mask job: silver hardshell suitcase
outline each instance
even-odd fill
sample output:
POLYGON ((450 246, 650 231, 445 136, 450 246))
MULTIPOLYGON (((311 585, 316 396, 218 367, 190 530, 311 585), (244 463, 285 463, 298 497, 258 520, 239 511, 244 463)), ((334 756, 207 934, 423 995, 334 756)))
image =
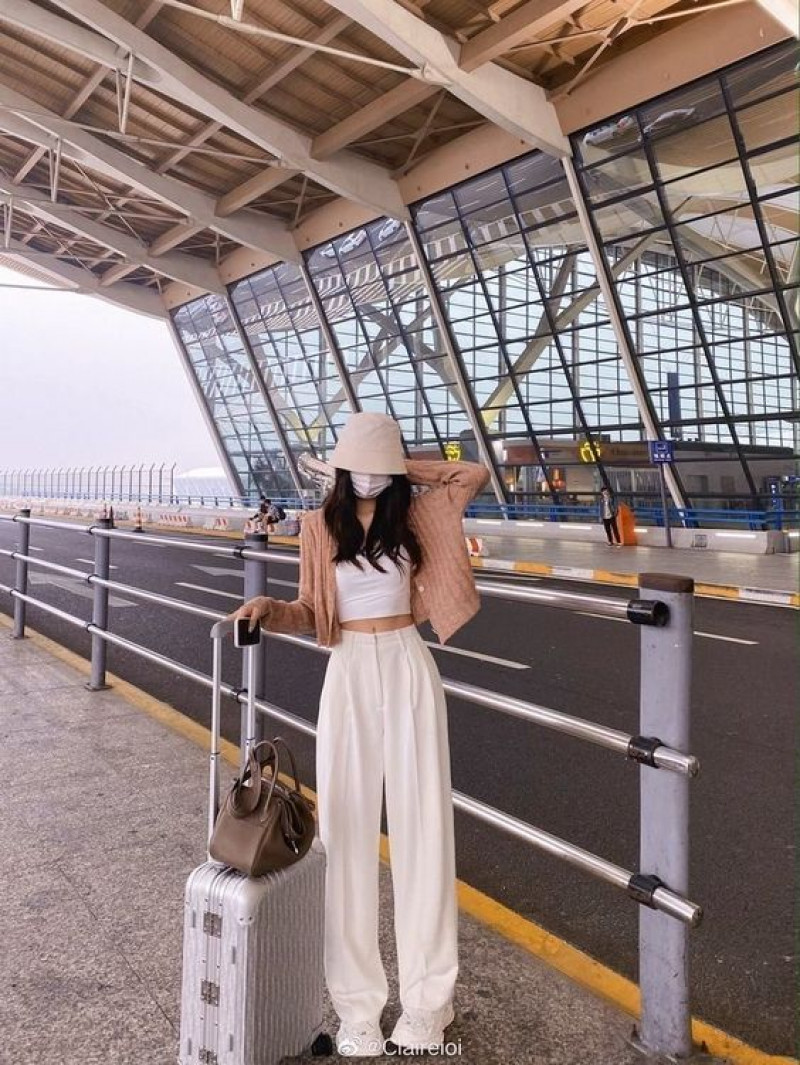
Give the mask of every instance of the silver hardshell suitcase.
MULTIPOLYGON (((332 1053, 332 1042, 323 1027, 324 972, 323 967, 325 850, 318 836, 304 857, 288 868, 253 879, 210 859, 190 873, 185 891, 183 967, 179 1064, 184 1065, 275 1065, 288 1055, 332 1053)), ((213 625, 212 747, 210 760, 209 839, 219 808, 219 782, 222 637, 233 629, 231 619, 213 625)), ((247 671, 247 736, 242 739, 246 749, 255 738, 255 646, 245 648, 247 671)))

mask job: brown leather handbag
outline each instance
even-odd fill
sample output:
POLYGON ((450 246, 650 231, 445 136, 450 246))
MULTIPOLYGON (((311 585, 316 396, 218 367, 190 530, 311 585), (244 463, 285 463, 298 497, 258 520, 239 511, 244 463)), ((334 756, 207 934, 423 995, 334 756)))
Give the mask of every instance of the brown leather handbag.
POLYGON ((234 782, 216 820, 209 846, 210 857, 253 877, 258 877, 294 864, 308 852, 315 834, 314 803, 302 794, 294 756, 283 737, 276 737, 271 741, 264 741, 251 747, 244 772, 234 782), (288 755, 295 784, 294 790, 278 781, 279 759, 277 744, 282 744, 288 755), (271 776, 263 775, 266 769, 271 769, 271 776))

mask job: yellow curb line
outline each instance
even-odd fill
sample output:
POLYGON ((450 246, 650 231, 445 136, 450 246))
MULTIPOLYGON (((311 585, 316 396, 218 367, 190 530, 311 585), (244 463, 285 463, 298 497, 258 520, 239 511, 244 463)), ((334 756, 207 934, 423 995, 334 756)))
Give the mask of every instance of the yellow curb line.
MULTIPOLYGON (((461 880, 456 881, 460 909, 595 995, 636 1019, 640 1013, 640 993, 637 985, 600 962, 489 896, 461 880)), ((210 731, 181 712, 108 671, 107 679, 122 698, 167 728, 207 750, 209 746, 210 731)), ((692 1038, 697 1046, 703 1047, 714 1056, 726 1059, 733 1065, 800 1065, 799 1059, 768 1054, 701 1020, 692 1018, 692 1038)), ((88 660, 27 626, 26 635, 41 649, 87 676, 91 673, 88 660)), ((239 748, 223 737, 220 750, 225 761, 234 766, 239 765, 239 748)), ((379 849, 381 861, 390 866, 390 846, 388 837, 381 832, 379 849)), ((0 613, 0 625, 11 630, 12 620, 0 613)), ((303 784, 302 793, 316 802, 316 793, 303 784)))

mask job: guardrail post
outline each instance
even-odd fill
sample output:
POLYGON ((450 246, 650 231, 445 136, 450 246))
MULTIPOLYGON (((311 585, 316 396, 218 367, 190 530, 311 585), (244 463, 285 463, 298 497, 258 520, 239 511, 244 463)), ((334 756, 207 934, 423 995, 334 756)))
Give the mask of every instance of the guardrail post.
MULTIPOLYGON (((663 627, 642 626, 641 633, 640 727, 642 736, 657 737, 664 743, 684 753, 690 750, 690 697, 693 630, 694 581, 690 578, 661 574, 641 574, 639 584, 643 598, 657 598, 669 605, 669 623, 663 627)), ((689 926, 663 913, 642 905, 639 917, 639 978, 641 994, 641 1024, 637 1042, 641 1049, 679 1059, 690 1057, 692 1051, 689 976, 689 926)), ((640 871, 656 876, 673 891, 689 896, 689 777, 644 766, 640 769, 640 871)))
MULTIPOLYGON (((13 624, 12 637, 16 639, 22 639, 25 635, 26 602, 14 596, 13 624)), ((15 570, 15 589, 22 594, 27 594, 28 574, 28 562, 17 558, 15 570)), ((19 536, 18 549, 21 554, 29 555, 30 533, 30 525, 26 522, 19 522, 19 536)), ((19 517, 31 518, 31 508, 23 508, 18 513, 19 517)))
MULTIPOLYGON (((267 594, 267 563, 244 557, 244 601, 267 594)), ((257 698, 262 698, 265 693, 265 667, 266 641, 262 639, 255 652, 255 693, 257 698)), ((254 736, 249 736, 246 704, 241 705, 241 736, 257 743, 263 739, 264 720, 262 715, 257 713, 254 736)), ((268 537, 264 533, 244 533, 244 548, 267 554, 268 537)), ((246 661, 248 656, 244 654, 242 664, 242 688, 248 688, 248 678, 246 661)), ((240 759, 246 746, 243 742, 240 746, 240 759)))
MULTIPOLYGON (((92 691, 105 690, 110 687, 106 682, 107 643, 103 638, 93 633, 91 637, 91 672, 90 679, 85 686, 92 691)), ((109 591, 108 587, 98 582, 93 582, 93 600, 92 623, 104 631, 108 624, 108 611, 109 591)), ((110 578, 110 550, 111 542, 109 537, 94 535, 94 574, 106 580, 110 578)), ((113 518, 99 518, 95 526, 110 530, 113 526, 113 518)))

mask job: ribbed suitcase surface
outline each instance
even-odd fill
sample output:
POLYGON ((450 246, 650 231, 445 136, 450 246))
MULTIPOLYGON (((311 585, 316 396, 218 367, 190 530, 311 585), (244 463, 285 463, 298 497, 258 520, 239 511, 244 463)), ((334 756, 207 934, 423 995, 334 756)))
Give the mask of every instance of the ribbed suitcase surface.
POLYGON ((326 859, 323 845, 317 836, 303 859, 288 868, 261 878, 249 878, 216 862, 207 862, 192 871, 186 885, 185 908, 180 1065, 276 1065, 283 1057, 304 1053, 323 1030, 324 883, 326 859))

